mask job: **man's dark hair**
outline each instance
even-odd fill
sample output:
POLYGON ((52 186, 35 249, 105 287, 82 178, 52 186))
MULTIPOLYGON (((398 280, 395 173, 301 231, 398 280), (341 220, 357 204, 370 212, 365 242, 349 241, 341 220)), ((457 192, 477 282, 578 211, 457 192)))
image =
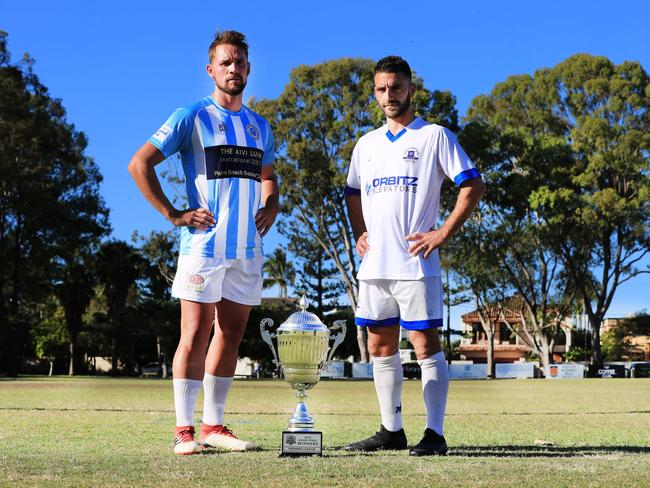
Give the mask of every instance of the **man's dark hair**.
POLYGON ((402 58, 398 56, 391 55, 383 58, 378 61, 376 65, 374 71, 374 75, 380 72, 389 73, 401 73, 405 75, 409 80, 412 80, 412 75, 410 67, 408 63, 402 58))
POLYGON ((231 30, 227 30, 225 31, 218 31, 215 35, 213 40, 209 48, 209 56, 210 62, 212 62, 216 46, 223 44, 233 45, 244 49, 247 59, 248 57, 248 45, 246 41, 245 35, 237 31, 231 30))

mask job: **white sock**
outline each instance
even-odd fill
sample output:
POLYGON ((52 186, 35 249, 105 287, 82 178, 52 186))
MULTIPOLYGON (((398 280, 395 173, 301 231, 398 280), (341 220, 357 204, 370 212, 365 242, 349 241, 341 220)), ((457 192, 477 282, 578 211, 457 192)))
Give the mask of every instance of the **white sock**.
POLYGON ((427 428, 431 429, 440 435, 443 435, 443 422, 445 413, 449 382, 449 377, 448 366, 443 352, 441 351, 428 358, 418 361, 421 368, 422 376, 422 386, 427 418, 427 428))
POLYGON ((373 369, 374 383, 379 402, 382 424, 387 430, 394 432, 402 429, 402 414, 401 397, 403 381, 403 372, 399 352, 391 356, 381 357, 373 357, 373 369))
POLYGON ((194 426, 194 407, 197 396, 202 384, 202 380, 184 379, 173 379, 174 400, 176 415, 176 426, 194 426))
POLYGON ((209 425, 222 425, 227 394, 233 381, 233 377, 222 377, 213 375, 206 372, 203 379, 204 397, 204 405, 202 423, 209 425))

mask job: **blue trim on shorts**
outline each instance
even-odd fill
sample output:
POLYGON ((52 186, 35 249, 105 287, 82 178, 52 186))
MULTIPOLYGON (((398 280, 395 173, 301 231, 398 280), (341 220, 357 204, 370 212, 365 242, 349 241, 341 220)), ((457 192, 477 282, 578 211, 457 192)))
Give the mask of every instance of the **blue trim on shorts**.
POLYGON ((399 316, 380 320, 375 320, 358 317, 355 318, 355 325, 358 326, 366 327, 385 326, 398 325, 400 320, 399 316))
POLYGON ((424 330, 432 328, 439 328, 443 326, 443 319, 432 319, 412 321, 400 320, 400 326, 408 330, 424 330))

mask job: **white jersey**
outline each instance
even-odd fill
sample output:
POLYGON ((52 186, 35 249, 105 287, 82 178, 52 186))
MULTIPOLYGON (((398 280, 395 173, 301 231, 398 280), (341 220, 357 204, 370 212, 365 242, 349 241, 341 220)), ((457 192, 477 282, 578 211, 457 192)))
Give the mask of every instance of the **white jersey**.
POLYGON ((203 207, 212 211, 217 221, 215 226, 206 230, 200 230, 193 227, 182 227, 181 234, 180 254, 201 257, 236 259, 252 259, 262 255, 261 238, 255 226, 255 215, 260 206, 261 190, 261 168, 274 162, 274 142, 269 122, 245 106, 238 112, 233 112, 218 105, 212 97, 208 96, 187 107, 176 110, 165 123, 149 140, 166 158, 178 152, 183 165, 189 208, 203 207))
POLYGON ((467 180, 480 177, 479 172, 458 143, 453 133, 444 127, 429 123, 416 116, 411 124, 396 135, 391 134, 386 125, 361 137, 354 149, 346 185, 346 193, 360 194, 364 220, 367 228, 369 249, 361 264, 358 274, 359 280, 380 279, 394 279, 409 280, 441 275, 437 249, 425 260, 420 252, 414 257, 408 254, 408 247, 412 244, 404 237, 417 232, 427 232, 434 228, 437 220, 441 185, 446 175, 458 185, 467 180))

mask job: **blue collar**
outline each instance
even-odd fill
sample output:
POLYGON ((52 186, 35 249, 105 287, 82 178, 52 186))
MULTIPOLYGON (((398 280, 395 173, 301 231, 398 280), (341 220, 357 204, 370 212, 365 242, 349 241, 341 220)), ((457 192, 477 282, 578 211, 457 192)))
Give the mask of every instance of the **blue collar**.
POLYGON ((386 137, 392 142, 394 142, 399 139, 402 135, 406 133, 407 129, 405 126, 398 134, 395 135, 394 136, 388 128, 386 132, 386 137))

